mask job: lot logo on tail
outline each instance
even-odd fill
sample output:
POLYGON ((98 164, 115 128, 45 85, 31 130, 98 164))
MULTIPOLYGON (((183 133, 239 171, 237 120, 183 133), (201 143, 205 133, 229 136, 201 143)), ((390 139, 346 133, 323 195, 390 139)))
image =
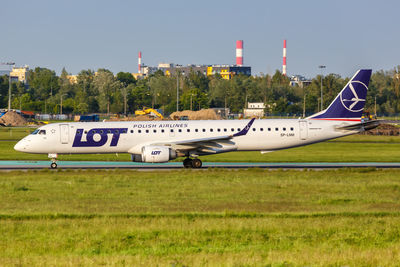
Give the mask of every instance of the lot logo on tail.
POLYGON ((340 95, 340 99, 342 104, 348 111, 355 112, 359 112, 363 110, 365 103, 366 100, 358 97, 360 96, 358 96, 361 92, 361 95, 366 95, 368 88, 365 84, 359 81, 354 81, 350 82, 347 88, 340 95), (356 93, 359 92, 358 94, 356 93))
POLYGON ((86 141, 82 140, 83 135, 84 133, 84 129, 76 129, 76 133, 72 147, 100 147, 107 143, 109 135, 112 135, 111 140, 110 146, 117 146, 120 136, 120 134, 126 134, 128 129, 126 128, 96 128, 88 131, 86 135, 86 141))

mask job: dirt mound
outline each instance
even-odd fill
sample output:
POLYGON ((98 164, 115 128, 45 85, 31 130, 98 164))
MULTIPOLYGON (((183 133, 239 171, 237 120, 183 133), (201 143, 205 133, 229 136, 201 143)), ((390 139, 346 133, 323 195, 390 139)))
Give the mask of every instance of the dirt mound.
POLYGON ((391 124, 382 124, 377 127, 377 128, 364 132, 363 134, 368 135, 380 135, 395 136, 399 136, 400 134, 400 128, 395 126, 391 124))
POLYGON ((163 120, 161 118, 148 115, 140 115, 133 117, 129 117, 128 120, 133 121, 159 121, 163 120))
POLYGON ((173 112, 170 116, 171 119, 177 120, 182 117, 186 117, 190 120, 219 120, 222 118, 212 109, 203 109, 199 111, 184 110, 184 111, 173 112))
POLYGON ((1 123, 7 126, 25 126, 28 124, 27 120, 17 113, 18 112, 13 111, 9 111, 0 118, 0 123, 1 123))

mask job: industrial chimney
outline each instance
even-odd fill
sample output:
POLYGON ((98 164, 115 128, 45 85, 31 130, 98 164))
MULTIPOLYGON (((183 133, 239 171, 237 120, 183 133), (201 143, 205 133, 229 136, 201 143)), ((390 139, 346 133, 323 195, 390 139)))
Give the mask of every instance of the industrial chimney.
POLYGON ((138 57, 138 73, 141 73, 142 59, 142 55, 140 51, 139 50, 138 57))
POLYGON ((243 66, 243 40, 237 40, 236 43, 236 65, 239 66, 243 66))
POLYGON ((283 45, 283 62, 282 69, 282 73, 285 77, 287 75, 287 71, 286 58, 286 40, 284 40, 283 45))

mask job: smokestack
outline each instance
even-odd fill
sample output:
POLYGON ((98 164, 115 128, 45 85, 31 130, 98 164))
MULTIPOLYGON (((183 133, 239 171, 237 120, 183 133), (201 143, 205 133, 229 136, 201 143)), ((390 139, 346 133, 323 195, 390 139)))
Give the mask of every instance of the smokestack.
POLYGON ((236 65, 239 66, 243 66, 243 40, 237 40, 236 43, 236 65))
POLYGON ((142 55, 140 51, 139 50, 138 57, 138 73, 141 73, 142 59, 142 55))
POLYGON ((285 77, 287 73, 287 67, 286 63, 287 65, 286 58, 286 40, 284 40, 283 47, 283 58, 282 73, 285 77))

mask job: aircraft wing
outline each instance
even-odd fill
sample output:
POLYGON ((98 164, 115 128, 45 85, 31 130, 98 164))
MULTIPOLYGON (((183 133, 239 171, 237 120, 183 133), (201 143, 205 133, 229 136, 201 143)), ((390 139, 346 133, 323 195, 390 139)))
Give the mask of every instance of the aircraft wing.
POLYGON ((200 152, 209 153, 216 153, 221 152, 232 151, 236 149, 236 147, 234 143, 230 141, 233 137, 237 137, 246 135, 251 127, 255 119, 253 118, 242 130, 234 134, 230 135, 211 136, 209 137, 194 139, 180 140, 168 142, 157 142, 150 144, 152 145, 169 146, 179 151, 196 150, 200 152))

